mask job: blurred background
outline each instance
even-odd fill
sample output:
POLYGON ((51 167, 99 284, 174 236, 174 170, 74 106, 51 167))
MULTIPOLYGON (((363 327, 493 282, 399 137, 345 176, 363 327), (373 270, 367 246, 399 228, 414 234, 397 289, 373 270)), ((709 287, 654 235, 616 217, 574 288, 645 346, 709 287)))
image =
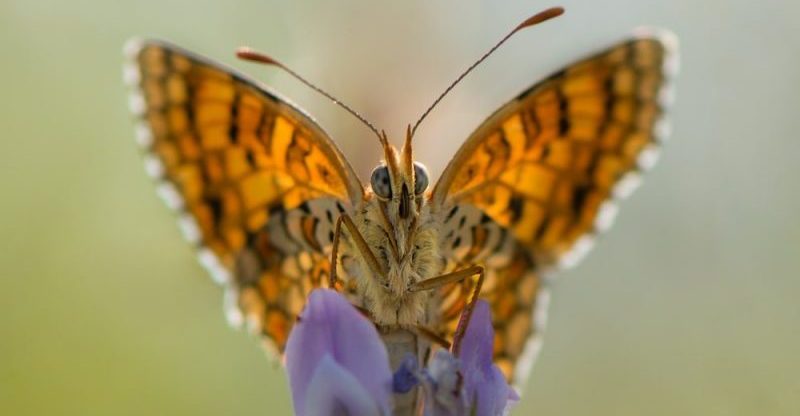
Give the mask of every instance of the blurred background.
MULTIPOLYGON (((529 0, 408 2, 132 1, 60 1, 0 0, 0 161, 0 414, 9 415, 220 415, 290 414, 291 402, 283 369, 267 360, 255 339, 226 325, 220 291, 200 267, 142 169, 121 79, 121 45, 133 34, 164 38, 254 74, 316 116, 366 179, 380 152, 368 130, 324 99, 278 71, 235 61, 233 50, 244 43, 270 53, 341 98, 397 138, 451 80, 521 19, 554 3, 529 0)), ((642 188, 624 204, 614 228, 578 268, 564 273, 555 286, 544 348, 515 414, 556 415, 800 415, 800 278, 800 187, 795 183, 800 174, 800 34, 797 30, 800 3, 789 1, 608 0, 603 2, 568 0, 566 16, 518 35, 456 88, 419 130, 416 153, 436 177, 467 135, 498 106, 540 78, 575 59, 612 43, 642 23, 669 28, 680 36, 682 66, 672 118, 674 134, 642 188)))

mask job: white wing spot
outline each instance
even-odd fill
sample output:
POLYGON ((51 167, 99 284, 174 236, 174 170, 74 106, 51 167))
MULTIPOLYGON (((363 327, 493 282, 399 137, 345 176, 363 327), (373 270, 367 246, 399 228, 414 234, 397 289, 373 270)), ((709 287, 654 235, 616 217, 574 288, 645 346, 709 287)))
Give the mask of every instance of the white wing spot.
POLYGON ((141 74, 139 70, 138 66, 132 63, 126 63, 123 67, 123 80, 126 85, 133 87, 138 86, 141 80, 141 74))
POLYGON ((658 147, 654 146, 649 146, 642 150, 637 159, 637 164, 638 168, 644 171, 650 170, 654 166, 658 160, 659 156, 659 151, 658 147))
POLYGON ((143 46, 143 42, 140 38, 134 37, 125 42, 123 49, 123 53, 124 57, 130 60, 135 60, 137 57, 143 46))
POLYGON ((135 125, 135 138, 138 145, 142 148, 148 148, 152 145, 153 141, 153 135, 151 130, 148 125, 143 122, 140 122, 135 125))
POLYGON ((568 269, 573 267, 579 263, 592 248, 594 243, 594 237, 590 234, 581 237, 575 242, 571 250, 564 254, 559 261, 559 265, 561 268, 568 269))
POLYGON ((535 334, 526 341, 522 354, 520 355, 514 368, 514 374, 515 386, 519 391, 530 374, 536 358, 541 350, 542 344, 542 334, 546 326, 547 316, 550 300, 550 294, 547 288, 542 288, 537 295, 535 306, 533 312, 533 319, 535 330, 535 334))
POLYGON ((146 108, 146 104, 144 99, 140 91, 135 90, 130 93, 128 103, 130 111, 135 115, 140 116, 144 114, 146 108))
POLYGON ((177 210, 181 209, 184 204, 183 200, 179 193, 173 184, 168 182, 162 182, 156 189, 158 194, 167 205, 170 209, 177 210))
POLYGON ((670 137, 671 133, 671 125, 667 119, 662 117, 657 120, 654 125, 653 129, 653 133, 655 138, 657 142, 662 142, 666 140, 670 137))
POLYGON ((665 50, 663 69, 665 76, 672 77, 678 73, 680 65, 678 53, 679 47, 679 42, 677 36, 669 30, 651 27, 641 27, 634 29, 633 34, 634 38, 650 38, 657 39, 663 46, 665 50))
POLYGON ((626 198, 632 194, 642 183, 642 179, 641 175, 637 172, 629 172, 624 175, 614 187, 612 192, 615 198, 622 199, 626 198))
POLYGON ((199 249, 197 256, 200 263, 210 274, 214 281, 221 285, 227 284, 231 279, 230 273, 220 262, 217 256, 207 248, 199 249))
POLYGON ((669 81, 665 81, 665 83, 660 89, 657 96, 657 102, 662 108, 670 107, 674 103, 675 99, 675 92, 669 83, 669 81))
POLYGON ((200 242, 201 238, 201 232, 199 227, 195 219, 191 216, 187 214, 182 214, 178 221, 181 231, 186 240, 193 244, 200 242))
POLYGON ((603 203, 600 207, 594 224, 595 229, 600 232, 603 232, 607 230, 612 226, 620 207, 612 200, 608 200, 603 203))
POLYGON ((152 178, 158 179, 162 177, 165 172, 165 168, 161 160, 154 156, 150 155, 146 155, 144 158, 144 164, 146 173, 152 178))
POLYGON ((244 318, 238 304, 238 292, 229 288, 224 291, 223 304, 226 318, 230 325, 237 328, 243 325, 244 318))

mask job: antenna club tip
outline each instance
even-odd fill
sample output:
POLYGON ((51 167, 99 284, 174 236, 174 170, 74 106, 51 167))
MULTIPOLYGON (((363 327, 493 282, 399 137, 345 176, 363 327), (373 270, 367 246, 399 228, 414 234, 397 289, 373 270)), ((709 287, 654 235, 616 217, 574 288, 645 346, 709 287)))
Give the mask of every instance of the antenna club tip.
POLYGON ((253 49, 249 47, 241 47, 236 50, 236 56, 241 59, 256 62, 272 65, 281 66, 280 62, 274 59, 269 56, 262 53, 258 52, 253 49))
POLYGON ((542 11, 530 17, 521 23, 515 28, 515 32, 522 29, 541 23, 561 15, 565 12, 564 8, 560 6, 555 6, 542 11))

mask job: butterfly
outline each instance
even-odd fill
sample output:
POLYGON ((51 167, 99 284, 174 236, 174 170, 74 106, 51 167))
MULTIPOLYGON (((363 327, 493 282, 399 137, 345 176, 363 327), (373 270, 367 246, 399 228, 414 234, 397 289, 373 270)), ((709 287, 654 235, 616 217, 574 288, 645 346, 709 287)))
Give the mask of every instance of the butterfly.
POLYGON ((258 82, 230 68, 164 41, 135 41, 127 47, 126 82, 133 88, 129 106, 136 117, 136 138, 144 154, 146 171, 158 182, 157 192, 177 214, 182 233, 197 249, 199 261, 225 289, 228 318, 235 324, 245 323, 264 338, 265 345, 279 357, 310 290, 330 286, 346 294, 381 327, 415 328, 434 338, 457 339, 460 319, 478 295, 490 304, 495 328, 494 360, 509 380, 524 383, 539 345, 548 300, 547 287, 553 271, 575 264, 591 248, 594 237, 612 223, 618 201, 639 185, 641 174, 654 164, 669 127, 663 116, 671 98, 670 81, 678 68, 675 36, 663 31, 641 30, 622 42, 563 68, 523 91, 485 120, 465 141, 435 184, 412 152, 416 127, 453 85, 518 30, 554 16, 538 14, 517 27, 455 81, 408 132, 400 149, 359 115, 272 58, 244 49, 240 57, 281 67, 363 120, 377 135, 384 156, 365 187, 328 134, 305 112, 258 82))

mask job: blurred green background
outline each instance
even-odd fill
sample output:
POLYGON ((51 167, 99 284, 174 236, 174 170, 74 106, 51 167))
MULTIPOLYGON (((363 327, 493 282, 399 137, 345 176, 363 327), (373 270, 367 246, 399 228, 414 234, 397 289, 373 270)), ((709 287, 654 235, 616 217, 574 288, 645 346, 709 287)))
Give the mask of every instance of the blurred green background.
MULTIPOLYGON (((232 51, 244 43, 268 52, 334 93, 397 137, 456 75, 521 19, 551 4, 538 1, 337 2, 69 1, 0 0, 0 161, 0 415, 134 415, 258 415, 290 413, 291 405, 283 369, 267 360, 254 338, 226 326, 220 292, 200 267, 142 169, 121 80, 121 46, 132 35, 162 37, 255 74, 317 116, 364 177, 379 158, 379 149, 368 131, 343 112, 284 74, 235 61, 232 51)), ((567 15, 516 37, 456 88, 418 132, 417 154, 436 177, 468 133, 498 106, 536 80, 572 60, 617 40, 637 25, 648 24, 670 28, 681 37, 682 68, 672 120, 675 133, 643 187, 624 205, 616 225, 580 267, 564 274, 555 287, 544 348, 516 414, 555 415, 800 415, 800 278, 800 186, 800 115, 800 3, 793 1, 565 1, 567 15)))

